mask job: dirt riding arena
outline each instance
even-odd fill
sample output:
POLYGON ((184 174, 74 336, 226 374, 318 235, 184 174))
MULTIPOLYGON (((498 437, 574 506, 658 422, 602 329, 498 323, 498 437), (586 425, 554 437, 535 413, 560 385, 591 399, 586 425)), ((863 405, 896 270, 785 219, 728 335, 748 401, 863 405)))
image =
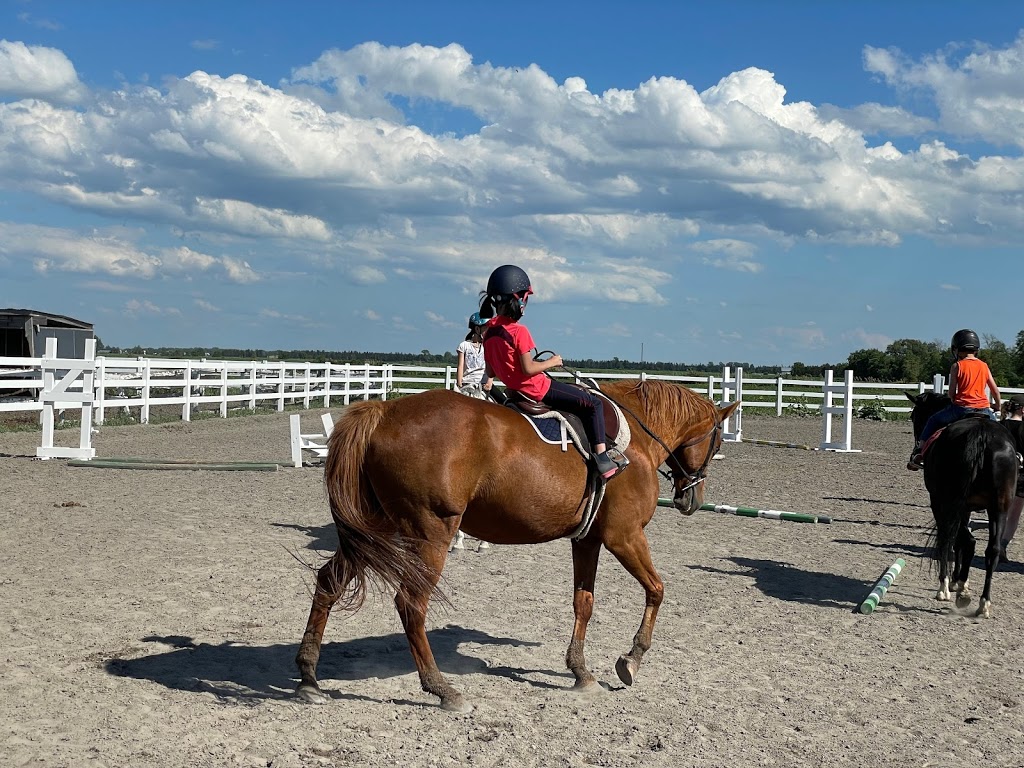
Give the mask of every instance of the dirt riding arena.
MULTIPOLYGON (((667 592, 650 650, 631 689, 618 682, 613 663, 628 650, 642 614, 643 591, 606 552, 602 560, 586 659, 607 690, 601 695, 574 695, 564 659, 572 621, 569 543, 464 550, 451 555, 443 577, 453 608, 432 608, 429 635, 440 667, 476 708, 470 715, 451 715, 422 691, 390 596, 373 600, 354 616, 334 615, 328 624, 318 677, 333 701, 320 707, 296 702, 294 659, 309 607, 310 575, 288 551, 313 562, 335 542, 318 469, 283 469, 278 472, 145 471, 72 468, 62 460, 34 461, 38 433, 0 434, 0 599, 0 763, 4 766, 643 766, 1024 766, 1023 567, 1010 563, 995 575, 993 619, 981 620, 933 599, 936 585, 921 556, 930 520, 921 476, 903 470, 911 440, 907 423, 857 422, 853 434, 858 453, 842 455, 754 445, 728 445, 711 467, 707 501, 835 516, 832 525, 810 525, 700 512, 689 518, 661 508, 646 531, 667 592), (898 556, 908 564, 873 615, 856 614, 855 607, 898 556)), ((94 443, 100 456, 288 462, 287 414, 147 426, 101 427, 94 443)), ((815 445, 821 439, 818 419, 758 418, 744 418, 745 437, 815 445)), ((320 424, 317 411, 303 413, 304 429, 320 424)))

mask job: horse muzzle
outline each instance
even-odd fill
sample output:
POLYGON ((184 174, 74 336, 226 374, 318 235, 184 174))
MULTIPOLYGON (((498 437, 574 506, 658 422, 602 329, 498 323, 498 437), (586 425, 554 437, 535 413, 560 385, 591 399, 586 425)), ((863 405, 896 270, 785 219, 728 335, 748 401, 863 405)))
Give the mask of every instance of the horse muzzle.
POLYGON ((686 488, 674 496, 672 502, 674 507, 683 514, 688 516, 693 514, 702 504, 702 494, 698 493, 699 484, 698 486, 686 488))

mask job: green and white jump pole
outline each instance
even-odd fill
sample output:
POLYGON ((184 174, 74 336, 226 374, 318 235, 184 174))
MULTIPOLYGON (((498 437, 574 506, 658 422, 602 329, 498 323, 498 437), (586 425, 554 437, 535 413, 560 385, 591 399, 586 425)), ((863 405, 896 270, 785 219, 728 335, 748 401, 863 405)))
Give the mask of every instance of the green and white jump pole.
POLYGON ((871 592, 858 607, 859 612, 863 614, 871 614, 877 606, 905 565, 904 558, 898 558, 875 584, 871 592))
MULTIPOLYGON (((832 524, 832 518, 826 515, 817 515, 776 510, 765 510, 741 506, 733 506, 721 504, 703 504, 699 509, 744 517, 755 517, 794 522, 832 524)), ((664 507, 674 507, 672 499, 659 498, 656 505, 664 507)))

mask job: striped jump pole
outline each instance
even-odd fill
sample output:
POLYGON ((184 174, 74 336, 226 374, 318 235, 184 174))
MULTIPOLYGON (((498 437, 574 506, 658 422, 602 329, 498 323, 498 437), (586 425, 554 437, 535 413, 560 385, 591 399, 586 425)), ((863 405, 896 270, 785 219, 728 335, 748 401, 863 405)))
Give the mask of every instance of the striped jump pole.
MULTIPOLYGON (((734 506, 719 504, 702 504, 700 510, 711 511, 745 517, 755 517, 794 522, 832 524, 832 518, 826 515, 817 515, 776 510, 765 510, 741 506, 734 506)), ((674 507, 671 499, 659 498, 657 504, 664 507, 674 507)))
POLYGON ((742 438, 741 442, 758 445, 815 451, 821 450, 817 447, 802 444, 790 443, 786 442, 769 440, 742 438))
POLYGON ((872 591, 858 607, 859 612, 863 614, 871 614, 877 606, 905 565, 904 558, 898 558, 873 587, 872 591))

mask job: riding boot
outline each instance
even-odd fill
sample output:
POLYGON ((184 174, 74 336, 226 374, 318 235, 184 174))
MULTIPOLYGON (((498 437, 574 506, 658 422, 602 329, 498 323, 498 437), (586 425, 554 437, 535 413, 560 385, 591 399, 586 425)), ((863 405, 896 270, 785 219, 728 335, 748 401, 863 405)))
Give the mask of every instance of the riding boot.
POLYGON ((594 465, 599 475, 606 480, 608 480, 615 476, 625 468, 626 464, 618 462, 614 459, 606 451, 593 456, 594 465))
POLYGON ((924 465, 923 458, 919 451, 921 446, 920 442, 916 442, 906 466, 907 469, 913 471, 919 471, 924 465))

